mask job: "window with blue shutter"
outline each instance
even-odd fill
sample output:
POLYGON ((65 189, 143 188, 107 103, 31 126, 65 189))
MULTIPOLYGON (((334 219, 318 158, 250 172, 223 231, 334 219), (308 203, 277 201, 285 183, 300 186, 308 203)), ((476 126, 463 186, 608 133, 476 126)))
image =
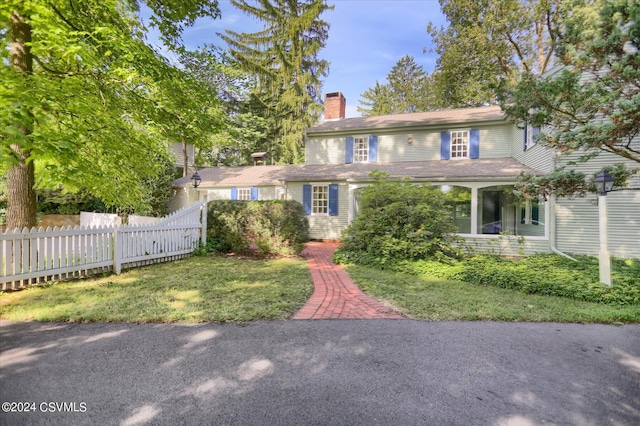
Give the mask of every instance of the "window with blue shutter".
POLYGON ((441 160, 449 160, 450 156, 450 135, 449 131, 442 131, 441 134, 441 160))
POLYGON ((237 188, 231 188, 231 200, 237 200, 238 198, 238 193, 237 188))
POLYGON ((474 159, 479 159, 480 141, 480 133, 479 129, 470 129, 469 154, 469 158, 474 159))
POLYGON ((250 190, 250 200, 255 201, 253 200, 258 200, 258 193, 259 195, 258 188, 256 187, 252 187, 250 190))
POLYGON ((523 151, 526 151, 527 147, 527 143, 528 139, 527 140, 528 134, 528 125, 525 124, 523 131, 523 151))
POLYGON ((350 136, 345 138, 345 164, 349 164, 353 163, 354 139, 354 138, 350 136))
POLYGON ((369 138, 369 162, 377 162, 378 139, 379 138, 375 135, 370 135, 369 138))
POLYGON ((303 186, 303 207, 306 215, 310 215, 312 210, 312 185, 306 184, 304 185, 303 186))
POLYGON ((339 187, 338 184, 329 184, 329 193, 328 212, 329 216, 338 216, 338 191, 339 187))

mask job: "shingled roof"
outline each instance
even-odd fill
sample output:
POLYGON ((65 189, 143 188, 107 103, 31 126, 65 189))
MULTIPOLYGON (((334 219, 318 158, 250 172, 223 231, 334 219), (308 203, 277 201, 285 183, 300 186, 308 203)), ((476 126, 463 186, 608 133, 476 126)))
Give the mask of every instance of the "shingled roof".
POLYGON ((350 118, 332 121, 325 121, 307 129, 307 135, 321 133, 376 129, 391 129, 424 126, 435 126, 444 124, 467 123, 465 124, 506 120, 506 116, 499 106, 487 106, 485 107, 454 109, 405 114, 350 118))
MULTIPOLYGON (((200 188, 215 187, 280 185, 285 181, 293 182, 328 181, 358 181, 367 180, 369 173, 375 169, 388 173, 395 178, 407 178, 419 180, 449 180, 453 181, 474 180, 507 180, 514 179, 523 171, 539 175, 544 174, 526 166, 512 158, 494 158, 490 159, 455 160, 445 161, 440 160, 384 163, 366 163, 323 165, 284 165, 241 167, 207 167, 198 171, 202 179, 200 188)), ((174 187, 191 187, 190 177, 183 177, 173 182, 174 187)))

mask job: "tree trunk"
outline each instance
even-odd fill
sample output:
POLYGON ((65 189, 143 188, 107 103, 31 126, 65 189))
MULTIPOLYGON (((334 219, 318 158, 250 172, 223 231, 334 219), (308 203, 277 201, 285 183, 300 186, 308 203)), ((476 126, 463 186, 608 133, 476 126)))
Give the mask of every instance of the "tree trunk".
POLYGON ((188 149, 187 151, 188 145, 185 139, 182 141, 183 161, 183 177, 189 176, 188 175, 188 149))
MULTIPOLYGON (((11 148, 15 153, 17 163, 8 171, 8 194, 7 225, 8 229, 36 226, 36 214, 37 210, 35 188, 35 171, 34 164, 30 158, 30 151, 12 143, 11 148)), ((26 21, 25 17, 17 12, 12 12, 11 17, 11 65, 23 73, 25 78, 29 78, 33 71, 33 59, 29 45, 31 41, 31 26, 26 21)), ((20 130, 26 139, 30 136, 33 123, 32 121, 19 123, 20 130)), ((31 117, 30 113, 25 116, 31 117)))

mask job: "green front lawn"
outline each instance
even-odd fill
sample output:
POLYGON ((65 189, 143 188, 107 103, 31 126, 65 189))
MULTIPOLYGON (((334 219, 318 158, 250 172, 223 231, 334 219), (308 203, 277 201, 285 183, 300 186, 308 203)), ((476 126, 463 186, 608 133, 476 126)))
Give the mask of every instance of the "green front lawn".
POLYGON ((480 320, 573 322, 586 323, 640 323, 640 305, 619 306, 580 301, 564 297, 525 294, 520 291, 457 281, 432 278, 380 270, 358 265, 347 265, 346 269, 351 277, 363 291, 398 308, 411 318, 431 320, 480 320))
POLYGON ((306 262, 299 260, 278 260, 268 261, 213 257, 192 257, 184 260, 134 269, 121 274, 28 288, 22 291, 0 293, 0 318, 19 321, 27 320, 89 322, 93 321, 112 322, 186 322, 274 320, 290 318, 306 301, 312 293, 313 287, 306 262))

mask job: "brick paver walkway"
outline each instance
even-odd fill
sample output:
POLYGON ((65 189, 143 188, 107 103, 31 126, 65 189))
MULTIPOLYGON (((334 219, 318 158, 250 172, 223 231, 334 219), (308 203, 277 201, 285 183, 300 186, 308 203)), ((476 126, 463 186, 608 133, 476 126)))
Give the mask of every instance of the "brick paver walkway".
POLYGON ((311 298, 294 317, 294 319, 373 319, 377 318, 398 319, 404 318, 388 307, 363 293, 353 282, 341 266, 333 263, 332 258, 333 253, 338 247, 338 243, 312 242, 307 244, 302 254, 307 259, 315 289, 311 298))

